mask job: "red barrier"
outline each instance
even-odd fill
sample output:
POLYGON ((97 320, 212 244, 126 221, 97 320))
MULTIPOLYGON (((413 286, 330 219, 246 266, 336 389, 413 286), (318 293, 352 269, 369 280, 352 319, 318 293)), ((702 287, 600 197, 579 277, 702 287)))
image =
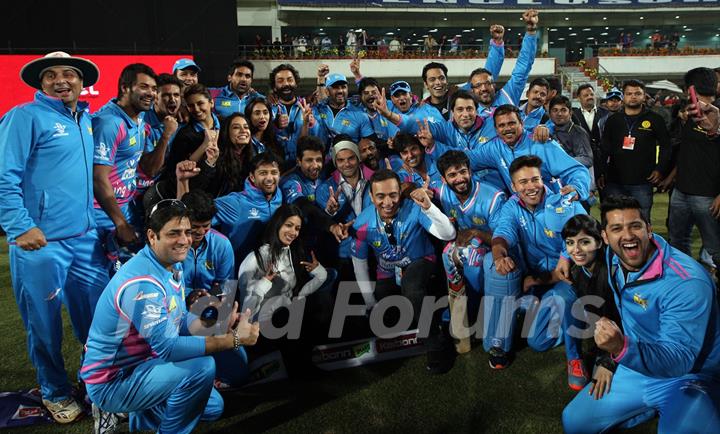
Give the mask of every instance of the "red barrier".
MULTIPOLYGON (((178 58, 185 57, 192 58, 192 56, 183 54, 171 55, 83 55, 77 55, 86 58, 94 62, 100 70, 99 80, 94 86, 83 89, 80 99, 89 102, 91 112, 96 111, 109 100, 117 96, 117 82, 123 68, 127 65, 133 63, 144 63, 150 66, 156 73, 171 72, 173 64, 178 58)), ((20 78, 20 70, 27 62, 42 56, 34 55, 0 55, 0 105, 0 116, 4 114, 14 106, 32 100, 35 90, 24 83, 20 78)))

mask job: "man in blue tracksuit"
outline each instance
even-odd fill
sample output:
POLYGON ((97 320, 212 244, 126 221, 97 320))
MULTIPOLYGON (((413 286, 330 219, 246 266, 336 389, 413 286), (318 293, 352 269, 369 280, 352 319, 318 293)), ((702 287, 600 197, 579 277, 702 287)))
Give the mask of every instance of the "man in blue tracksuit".
POLYGON ((262 229, 274 213, 282 204, 282 192, 278 187, 280 176, 280 161, 273 153, 267 152, 256 155, 251 162, 251 169, 242 192, 234 192, 214 200, 218 211, 211 223, 228 237, 234 251, 235 262, 232 270, 237 270, 247 254, 252 251, 262 233, 262 229))
POLYGON ((587 390, 581 391, 563 412, 563 426, 567 433, 600 433, 618 427, 631 427, 659 413, 658 433, 690 432, 695 433, 717 432, 720 422, 720 318, 717 293, 711 278, 701 265, 669 244, 653 232, 636 198, 611 196, 604 200, 602 206, 603 238, 608 245, 607 256, 609 279, 622 320, 623 333, 611 320, 602 317, 595 325, 595 341, 599 348, 610 353, 618 364, 609 394, 596 401, 587 390))
POLYGON ((375 133, 368 117, 362 108, 348 101, 348 90, 347 79, 339 73, 333 73, 328 75, 325 81, 328 97, 326 101, 313 107, 313 112, 316 122, 309 134, 322 138, 328 150, 335 136, 342 134, 348 135, 354 143, 359 143, 361 139, 373 137, 375 133))
POLYGON ((324 146, 319 138, 312 136, 307 136, 299 139, 298 143, 297 166, 282 178, 280 182, 282 192, 285 203, 293 203, 302 198, 306 198, 311 203, 316 203, 316 191, 322 180, 320 177, 323 167, 324 159, 324 146))
POLYGON ((575 292, 568 283, 553 278, 551 274, 556 266, 564 243, 560 234, 565 221, 574 215, 586 213, 579 202, 570 200, 570 191, 567 195, 553 194, 544 184, 541 174, 542 160, 534 155, 520 156, 509 165, 515 193, 502 208, 492 239, 492 255, 486 255, 484 261, 485 285, 485 297, 493 297, 485 302, 485 322, 488 326, 484 340, 484 349, 490 353, 490 366, 495 369, 506 368, 510 362, 515 319, 516 297, 525 292, 540 298, 539 306, 533 303, 527 317, 535 319, 527 335, 529 347, 537 351, 545 351, 564 342, 568 364, 568 383, 571 388, 578 390, 588 381, 578 351, 578 342, 567 333, 574 322, 570 309, 576 298, 575 292))
POLYGON ((234 113, 244 113, 246 105, 253 99, 257 97, 264 98, 264 96, 253 89, 252 86, 254 71, 254 66, 252 62, 243 59, 237 58, 232 63, 229 68, 227 77, 228 85, 221 87, 208 89, 214 102, 213 110, 216 115, 222 119, 234 113))
POLYGON ((92 173, 93 133, 87 103, 77 102, 83 86, 91 86, 98 80, 99 71, 92 62, 60 52, 55 52, 26 64, 21 72, 22 81, 38 90, 33 101, 14 108, 0 120, 0 225, 6 231, 9 248, 11 278, 15 296, 27 334, 29 358, 36 369, 44 403, 58 423, 70 423, 82 415, 82 408, 72 397, 61 349, 62 336, 61 304, 65 302, 76 337, 81 343, 86 340, 96 302, 107 280, 107 274, 93 267, 90 259, 94 254, 98 239, 93 211, 92 173))
MULTIPOLYGON (((86 345, 86 354, 81 373, 93 406, 96 432, 116 432, 118 419, 113 413, 129 413, 130 430, 152 430, 157 432, 190 433, 200 420, 216 420, 223 412, 223 399, 213 387, 216 371, 215 362, 210 354, 232 351, 243 353, 242 345, 253 345, 258 338, 259 325, 249 323, 250 312, 244 312, 239 318, 234 306, 227 303, 216 305, 217 319, 212 328, 186 309, 181 263, 189 250, 192 238, 186 206, 178 200, 166 199, 155 205, 148 215, 146 232, 148 243, 139 253, 127 262, 108 284, 99 300, 86 345)), ((245 357, 235 370, 247 371, 247 361, 245 357)))
MULTIPOLYGON (((538 12, 534 10, 526 10, 522 17, 526 24, 526 33, 521 44, 521 48, 510 78, 500 91, 496 92, 494 81, 498 74, 488 68, 482 68, 472 71, 469 78, 469 83, 472 91, 477 97, 482 107, 481 111, 491 116, 493 108, 506 104, 518 106, 526 83, 534 62, 537 49, 537 40, 538 12)), ((489 129, 487 133, 493 133, 489 129)))
POLYGON ((543 78, 536 78, 530 82, 528 89, 526 93, 527 101, 523 105, 519 107, 524 127, 527 131, 532 132, 538 125, 545 124, 550 120, 546 114, 545 107, 550 86, 549 82, 543 78))
POLYGON ((303 107, 304 101, 296 95, 298 82, 300 78, 297 70, 291 64, 282 64, 275 67, 270 73, 270 83, 273 89, 273 95, 278 98, 277 104, 273 104, 272 109, 273 119, 279 120, 284 117, 287 119, 287 127, 277 129, 277 136, 285 152, 285 157, 286 161, 292 161, 296 159, 298 141, 301 136, 304 124, 303 111, 303 107))
POLYGON ((195 290, 206 291, 216 296, 214 285, 219 285, 222 291, 222 284, 226 281, 234 279, 236 272, 233 268, 234 262, 234 255, 231 243, 224 235, 211 228, 212 220, 217 211, 212 199, 208 194, 200 190, 194 190, 184 195, 182 200, 189 210, 189 216, 192 229, 192 244, 187 256, 182 264, 185 287, 190 291, 195 290))
MULTIPOLYGON (((559 144, 553 141, 542 143, 534 141, 528 132, 523 129, 518 107, 504 105, 495 110, 493 117, 497 132, 497 136, 486 144, 468 152, 472 170, 475 171, 486 168, 495 169, 500 177, 498 186, 505 188, 506 192, 512 191, 512 182, 508 168, 511 162, 520 156, 529 155, 538 155, 544 163, 541 169, 543 180, 554 192, 562 191, 566 193, 567 189, 563 190, 564 186, 573 186, 580 199, 585 201, 589 195, 590 177, 588 170, 565 152, 559 144)), ((439 157, 446 149, 439 149, 437 141, 434 147, 426 149, 439 157)))

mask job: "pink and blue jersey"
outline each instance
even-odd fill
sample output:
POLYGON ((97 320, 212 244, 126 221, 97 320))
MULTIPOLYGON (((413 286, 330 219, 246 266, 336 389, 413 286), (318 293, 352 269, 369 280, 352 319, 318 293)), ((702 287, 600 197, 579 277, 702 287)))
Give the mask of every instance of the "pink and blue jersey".
POLYGON ((316 122, 309 134, 319 137, 325 144, 327 148, 334 137, 340 134, 345 134, 349 136, 353 142, 358 143, 361 138, 370 137, 375 133, 368 117, 362 108, 349 103, 335 114, 328 104, 324 103, 318 105, 313 108, 313 112, 316 122))
POLYGON ((182 264, 185 287, 189 290, 200 289, 211 290, 213 283, 225 281, 233 279, 234 275, 234 255, 231 243, 224 235, 213 229, 211 229, 205 236, 204 240, 197 249, 191 248, 182 264))
POLYGON ((352 256, 358 259, 367 260, 371 249, 378 262, 377 273, 378 279, 390 278, 395 274, 395 268, 403 268, 415 261, 422 258, 435 261, 434 249, 428 234, 433 221, 411 200, 404 200, 401 205, 391 225, 387 226, 381 219, 375 207, 369 205, 357 218, 353 226, 356 232, 352 240, 351 249, 352 256))
POLYGON ((441 208, 458 230, 477 229, 488 232, 492 232, 497 227, 500 211, 507 200, 504 192, 492 184, 484 182, 477 178, 472 178, 470 184, 470 194, 465 201, 461 202, 456 193, 449 188, 446 184, 442 184, 439 194, 441 208))
MULTIPOLYGON (((116 201, 122 210, 133 197, 137 186, 137 167, 144 152, 152 152, 153 144, 148 138, 148 133, 143 118, 144 113, 140 114, 137 122, 130 118, 117 103, 114 98, 92 116, 92 123, 95 148, 93 164, 112 167, 109 179, 115 194, 116 201)), ((99 203, 95 200, 94 205, 96 212, 103 213, 99 203)))
POLYGON ((284 202, 291 204, 302 197, 306 197, 309 202, 316 203, 316 190, 322 181, 320 179, 312 180, 304 176, 299 168, 297 166, 282 178, 280 184, 283 196, 284 202))
POLYGON ((242 98, 237 95, 230 87, 230 85, 225 85, 227 86, 216 88, 210 88, 208 89, 214 102, 213 110, 216 115, 222 118, 226 118, 235 113, 239 113, 243 114, 246 106, 248 102, 255 98, 264 98, 263 95, 255 91, 251 91, 244 94, 242 98))
POLYGON ((80 375, 86 384, 100 384, 109 382, 147 360, 159 358, 166 361, 175 362, 203 356, 205 352, 205 337, 183 335, 187 330, 186 323, 185 291, 180 263, 174 265, 172 273, 162 266, 150 248, 146 246, 123 266, 106 287, 98 302, 86 345, 86 351, 80 375))

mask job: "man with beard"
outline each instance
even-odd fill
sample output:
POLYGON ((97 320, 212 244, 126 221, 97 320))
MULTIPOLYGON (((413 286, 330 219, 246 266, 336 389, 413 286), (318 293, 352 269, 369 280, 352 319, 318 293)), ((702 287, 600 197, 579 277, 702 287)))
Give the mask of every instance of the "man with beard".
POLYGON ((303 118, 304 102, 296 96, 297 84, 300 78, 297 70, 291 64, 282 64, 275 67, 270 74, 270 82, 273 87, 273 95, 278 98, 278 104, 272 106, 273 114, 273 118, 278 120, 277 138, 281 141, 285 154, 286 159, 291 161, 295 159, 298 145, 298 141, 303 132, 303 127, 304 123, 303 118))
MULTIPOLYGON (((382 168, 388 168, 395 170, 402 166, 402 161, 398 155, 391 154, 382 159, 376 144, 370 140, 361 140, 358 146, 362 166, 372 172, 373 172, 382 168)), ((335 141, 339 140, 339 136, 337 136, 335 141)), ((349 139, 349 137, 345 137, 345 139, 349 139)))
POLYGON ((653 188, 670 172, 671 156, 670 136, 665 123, 661 116, 649 110, 644 106, 645 94, 645 84, 638 80, 629 80, 623 83, 624 108, 607 119, 600 148, 608 158, 607 168, 599 177, 598 186, 605 189, 604 195, 627 195, 635 197, 641 204, 644 215, 649 219, 653 202, 653 188), (656 149, 659 145, 659 155, 656 149))
POLYGON ((182 88, 199 83, 199 79, 198 74, 201 70, 199 66, 191 59, 187 58, 181 58, 176 61, 173 66, 173 74, 182 84, 182 88))
POLYGON ((532 80, 526 93, 527 100, 525 104, 520 107, 523 124, 525 129, 531 131, 537 126, 546 122, 548 118, 544 107, 546 103, 550 85, 546 79, 542 78, 537 78, 532 80))
MULTIPOLYGON (((526 33, 523 39, 520 52, 510 78, 500 91, 496 93, 494 78, 498 75, 491 70, 480 68, 472 71, 468 80, 473 93, 478 97, 479 102, 483 109, 491 114, 491 108, 506 104, 518 105, 534 61, 537 48, 537 41, 538 11, 530 9, 524 12, 522 17, 526 24, 526 33)), ((491 134, 492 130, 487 132, 491 134)))
POLYGON ((473 176, 468 158, 462 151, 452 150, 442 155, 436 163, 443 182, 438 195, 442 211, 448 216, 456 229, 457 235, 454 241, 450 241, 443 250, 443 263, 448 283, 450 307, 453 333, 459 338, 456 348, 459 353, 470 351, 470 340, 461 331, 467 320, 467 302, 471 305, 470 312, 477 312, 483 287, 483 257, 489 250, 493 230, 496 226, 499 212, 506 200, 505 194, 495 186, 473 176))
POLYGON ((322 139, 327 148, 333 141, 334 137, 340 134, 347 134, 353 143, 359 143, 361 139, 368 138, 374 140, 375 133, 366 113, 359 107, 348 103, 348 82, 344 75, 337 73, 332 73, 326 76, 318 74, 318 86, 324 86, 328 94, 327 102, 313 106, 313 113, 316 123, 309 133, 322 139))
MULTIPOLYGON (((455 238, 455 231, 448 218, 432 203, 424 188, 418 188, 410 193, 411 200, 403 200, 399 176, 390 170, 381 169, 369 179, 373 206, 366 207, 358 216, 353 226, 356 231, 352 244, 352 260, 355 274, 368 311, 372 309, 379 300, 392 295, 401 295, 408 299, 414 311, 410 327, 421 327, 420 335, 427 333, 428 338, 424 342, 427 352, 427 372, 434 374, 446 373, 452 366, 453 359, 449 336, 441 330, 434 312, 429 331, 421 328, 426 324, 419 324, 425 296, 434 296, 432 280, 436 259, 430 236, 446 241, 455 238), (377 259, 377 279, 374 289, 370 282, 368 258, 371 249, 377 259)), ((375 329, 376 324, 371 324, 371 328, 375 329)), ((387 324, 397 324, 391 321, 387 324)))
POLYGON ((246 104, 252 99, 256 97, 264 97, 252 88, 254 69, 253 63, 247 60, 236 58, 229 67, 227 77, 228 85, 220 88, 209 88, 210 93, 215 103, 213 109, 216 115, 222 118, 226 117, 235 112, 244 113, 246 104))
POLYGON ((95 148, 93 174, 95 205, 95 212, 100 238, 104 239, 108 231, 115 230, 115 235, 120 245, 130 245, 138 242, 138 238, 135 225, 140 226, 142 222, 132 221, 129 203, 134 196, 136 187, 136 172, 139 165, 147 176, 154 177, 163 165, 166 150, 161 147, 153 149, 153 143, 148 139, 149 133, 144 120, 145 113, 150 110, 157 97, 156 75, 149 66, 142 64, 131 64, 124 68, 119 79, 119 94, 117 99, 113 99, 95 113, 92 120, 95 148))
MULTIPOLYGON (((336 223, 343 224, 354 221, 364 208, 371 205, 367 181, 373 173, 361 165, 359 151, 356 144, 348 140, 343 140, 336 143, 332 149, 332 157, 336 169, 328 179, 321 183, 316 190, 316 201, 318 206, 323 209, 336 223)), ((340 276, 339 281, 345 281, 354 280, 350 258, 351 239, 345 239, 340 244, 335 257, 339 259, 338 269, 340 276)))
POLYGON ((618 367, 612 379, 612 391, 597 401, 589 391, 593 385, 578 393, 563 411, 563 426, 566 433, 596 433, 634 426, 659 414, 658 432, 716 432, 720 422, 720 314, 718 310, 717 293, 710 277, 700 264, 670 245, 653 231, 640 203, 635 198, 624 196, 609 196, 602 204, 602 236, 608 246, 607 263, 609 278, 621 314, 623 331, 612 321, 602 316, 595 324, 594 339, 599 348, 611 354, 618 367))
POLYGON ((504 369, 511 363, 512 353, 513 330, 516 322, 515 311, 521 303, 516 301, 517 297, 524 293, 534 297, 528 314, 533 323, 528 336, 528 344, 534 351, 545 351, 564 343, 567 361, 568 385, 575 390, 580 390, 589 380, 579 354, 579 342, 568 334, 569 327, 575 323, 570 309, 576 298, 575 292, 567 282, 558 280, 552 273, 556 266, 563 248, 563 240, 560 233, 566 220, 574 215, 586 213, 579 203, 567 200, 563 195, 554 194, 545 186, 541 172, 543 161, 535 155, 523 155, 514 160, 509 167, 514 194, 503 207, 492 235, 492 255, 486 255, 484 261, 485 312, 484 319, 488 325, 484 339, 484 349, 489 352, 489 363, 492 369, 504 369), (558 207, 563 213, 558 215, 558 207))
POLYGON ((298 141, 297 166, 282 178, 281 183, 281 187, 285 203, 293 203, 301 198, 306 198, 310 203, 315 203, 316 199, 315 193, 317 188, 322 181, 320 177, 323 167, 324 157, 323 153, 324 147, 319 138, 312 136, 303 136, 298 141))
POLYGON ((362 107, 367 116, 374 133, 373 141, 377 144, 386 145, 389 139, 393 137, 397 129, 392 125, 382 116, 378 113, 374 106, 374 102, 380 95, 380 89, 377 80, 367 77, 363 77, 358 84, 358 90, 362 107))
MULTIPOLYGON (((564 195, 572 191, 576 193, 574 199, 586 200, 589 196, 590 176, 586 168, 567 154, 557 142, 553 141, 543 143, 533 140, 529 133, 524 130, 519 109, 511 105, 503 105, 496 109, 493 116, 497 137, 483 145, 466 152, 470 160, 472 170, 476 171, 489 168, 497 171, 499 177, 491 180, 497 181, 496 185, 504 188, 506 192, 512 191, 512 181, 508 168, 511 162, 519 156, 528 155, 535 155, 540 157, 543 162, 541 173, 544 181, 554 192, 560 192, 564 195)), ((437 142, 426 151, 437 155, 442 155, 446 149, 440 149, 437 142)))
MULTIPOLYGON (((445 120, 449 120, 452 109, 449 106, 450 95, 447 78, 448 70, 444 64, 437 62, 430 62, 423 67, 422 74, 422 79, 426 90, 428 91, 429 95, 423 102, 437 110, 445 120)), ((491 25, 490 30, 492 39, 490 43, 490 49, 486 61, 485 68, 480 68, 492 75, 498 75, 501 69, 504 58, 504 43, 503 41, 504 29, 501 25, 491 25)), ((462 90, 471 91, 470 83, 467 83, 459 88, 462 90)))

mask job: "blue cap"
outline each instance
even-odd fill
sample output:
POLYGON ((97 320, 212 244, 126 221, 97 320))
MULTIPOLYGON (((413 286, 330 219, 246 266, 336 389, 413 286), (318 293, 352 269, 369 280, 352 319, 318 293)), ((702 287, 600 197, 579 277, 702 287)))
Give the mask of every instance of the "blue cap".
POLYGON ((345 76, 341 74, 337 73, 333 73, 329 74, 326 80, 326 87, 330 87, 334 85, 334 84, 341 83, 341 82, 347 84, 348 82, 345 76))
POLYGON ((172 69, 173 75, 177 70, 194 69, 197 71, 201 71, 200 67, 191 59, 187 58, 181 58, 176 61, 173 66, 173 71, 172 69))
POLYGON ((545 201, 545 221, 548 229, 554 232, 561 232, 565 224, 575 213, 575 208, 573 204, 570 200, 574 193, 570 193, 564 196, 558 192, 554 194, 549 194, 545 201))
POLYGON ((409 93, 411 93, 411 89, 410 84, 405 81, 401 80, 393 83, 389 86, 390 95, 393 96, 398 92, 401 91, 409 93))
POLYGON ((623 98, 623 93, 617 87, 613 87, 605 96, 605 99, 618 98, 622 100, 623 98))

